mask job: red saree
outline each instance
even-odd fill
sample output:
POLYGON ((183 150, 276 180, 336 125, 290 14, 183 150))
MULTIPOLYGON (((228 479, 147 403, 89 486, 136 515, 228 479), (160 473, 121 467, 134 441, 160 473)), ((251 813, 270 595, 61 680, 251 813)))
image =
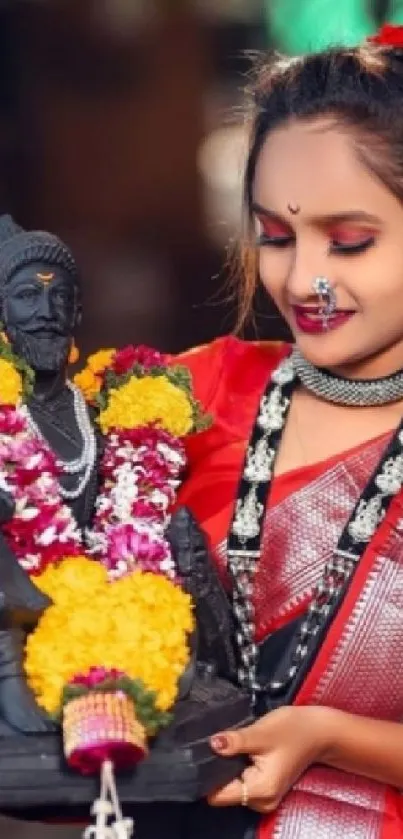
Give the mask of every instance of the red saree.
MULTIPOLYGON (((364 555, 344 601, 295 700, 298 704, 320 704, 371 717, 399 721, 403 718, 403 494, 395 497, 383 522, 364 555)), ((378 461, 389 436, 385 435, 327 461, 277 478, 273 484, 264 527, 261 561, 255 577, 254 603, 259 641, 304 610, 320 573, 338 539, 347 517, 378 461)), ((258 404, 270 374, 288 349, 283 345, 254 345, 227 338, 181 357, 193 372, 196 394, 215 419, 212 428, 189 441, 190 476, 182 489, 179 500, 190 507, 210 537, 221 572, 226 577, 225 544, 244 456, 258 404)), ((403 806, 399 792, 359 776, 321 767, 313 767, 301 778, 273 816, 262 820, 258 839, 339 839, 343 835, 357 839, 396 839, 403 836, 403 806)))

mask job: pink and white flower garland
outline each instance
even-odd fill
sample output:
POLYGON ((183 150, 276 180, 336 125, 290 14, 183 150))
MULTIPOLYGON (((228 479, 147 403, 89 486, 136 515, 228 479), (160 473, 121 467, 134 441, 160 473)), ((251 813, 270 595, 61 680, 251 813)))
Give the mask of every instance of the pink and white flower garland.
POLYGON ((0 406, 0 488, 11 496, 15 505, 14 516, 2 525, 2 532, 10 548, 17 557, 22 567, 31 575, 38 575, 50 564, 64 557, 82 553, 81 535, 69 507, 62 501, 59 484, 60 471, 55 456, 49 447, 30 430, 24 407, 0 406))
POLYGON ((164 535, 169 519, 169 510, 174 502, 180 474, 186 463, 184 449, 180 440, 160 429, 144 427, 131 430, 115 431, 107 435, 105 449, 101 465, 102 485, 96 504, 96 511, 92 528, 86 532, 86 543, 90 552, 98 557, 106 566, 112 578, 117 578, 140 566, 144 570, 163 573, 173 579, 175 572, 170 546, 164 535))
POLYGON ((92 525, 82 536, 69 507, 62 500, 59 483, 61 471, 50 447, 30 429, 26 416, 26 409, 23 405, 18 407, 0 406, 0 487, 11 496, 15 504, 15 512, 11 519, 2 525, 2 533, 24 569, 32 576, 40 575, 48 565, 68 556, 89 554, 103 563, 113 580, 137 568, 162 573, 171 578, 176 577, 170 546, 164 535, 170 516, 169 512, 175 500, 180 475, 187 461, 182 442, 161 429, 148 427, 112 432, 105 437, 105 449, 100 466, 101 484, 92 525))

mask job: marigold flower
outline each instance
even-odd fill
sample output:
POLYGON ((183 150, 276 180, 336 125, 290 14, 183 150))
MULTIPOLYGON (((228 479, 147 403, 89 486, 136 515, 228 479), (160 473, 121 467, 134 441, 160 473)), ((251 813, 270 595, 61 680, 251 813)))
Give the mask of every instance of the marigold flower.
POLYGON ((115 668, 125 672, 130 678, 141 680, 146 688, 156 693, 156 705, 160 711, 170 710, 176 698, 179 680, 189 660, 188 637, 193 628, 191 597, 162 575, 138 571, 113 583, 106 578, 93 589, 94 569, 101 567, 90 560, 74 558, 66 561, 57 569, 49 569, 41 578, 47 578, 47 585, 42 588, 53 599, 53 603, 40 619, 37 627, 29 637, 26 646, 25 669, 29 683, 40 705, 50 713, 57 713, 60 708, 63 688, 78 674, 88 672, 92 667, 115 668))
POLYGON ((15 406, 19 401, 21 397, 23 389, 23 384, 21 375, 15 368, 12 363, 3 358, 0 358, 0 402, 5 405, 11 405, 15 406))
POLYGON ((102 374, 111 364, 116 352, 116 349, 103 349, 89 356, 87 360, 87 366, 93 374, 102 374))
POLYGON ((178 437, 184 436, 192 430, 193 420, 193 413, 190 401, 185 392, 180 388, 174 385, 164 376, 151 377, 146 376, 140 379, 133 377, 119 389, 112 389, 109 395, 107 408, 99 414, 99 422, 103 433, 107 433, 111 428, 128 429, 153 424, 178 437))
POLYGON ((87 367, 82 371, 76 374, 73 380, 76 385, 82 392, 86 400, 90 402, 93 401, 95 397, 99 392, 101 388, 102 382, 101 378, 87 367))

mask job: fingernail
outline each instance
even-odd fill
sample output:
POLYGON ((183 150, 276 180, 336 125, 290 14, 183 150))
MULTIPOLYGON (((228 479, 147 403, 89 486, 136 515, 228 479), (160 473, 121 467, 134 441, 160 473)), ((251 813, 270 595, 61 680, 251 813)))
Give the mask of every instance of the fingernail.
POLYGON ((211 743, 212 747, 218 751, 220 751, 224 750, 228 747, 229 743, 228 738, 224 735, 216 735, 211 738, 211 743))

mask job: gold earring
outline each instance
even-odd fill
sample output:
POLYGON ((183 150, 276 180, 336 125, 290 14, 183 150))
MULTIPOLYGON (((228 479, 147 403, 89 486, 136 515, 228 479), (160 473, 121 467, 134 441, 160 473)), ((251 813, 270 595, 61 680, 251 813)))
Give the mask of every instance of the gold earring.
POLYGON ((71 346, 68 359, 69 364, 75 364, 78 360, 80 356, 80 354, 78 349, 73 339, 71 346))

